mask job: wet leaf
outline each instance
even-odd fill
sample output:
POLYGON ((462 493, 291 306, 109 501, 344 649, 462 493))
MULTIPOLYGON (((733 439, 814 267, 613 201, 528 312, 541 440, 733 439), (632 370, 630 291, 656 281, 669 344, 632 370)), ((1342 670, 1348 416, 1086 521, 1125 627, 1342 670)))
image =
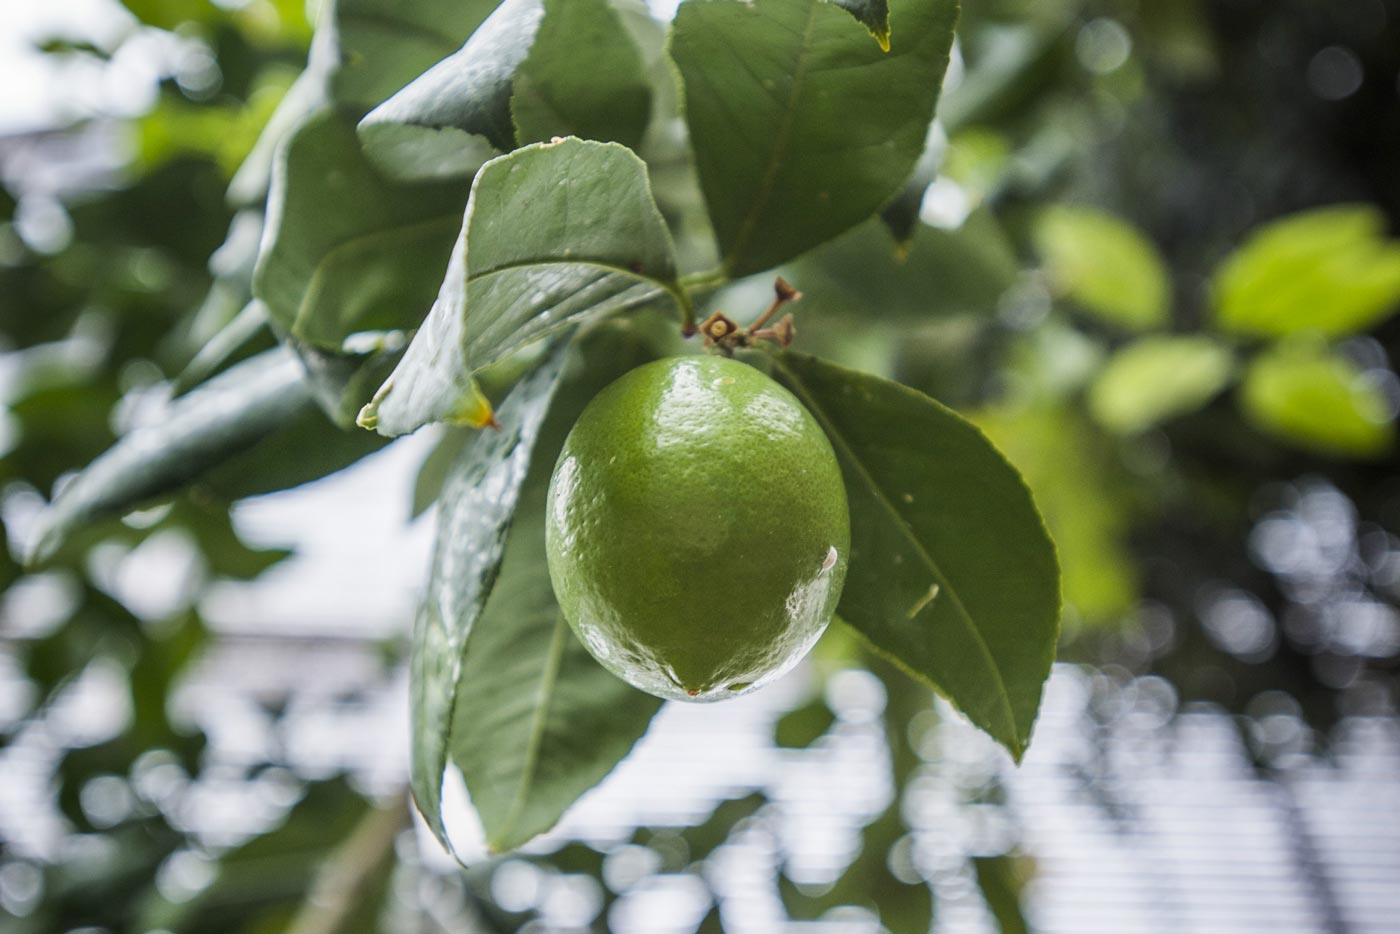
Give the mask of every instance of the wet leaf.
POLYGON ((573 801, 603 778, 640 738, 661 702, 628 686, 598 665, 570 632, 555 603, 546 565, 543 513, 548 480, 568 430, 591 397, 616 376, 654 356, 646 343, 625 326, 611 326, 573 346, 561 378, 557 355, 513 390, 500 409, 503 431, 476 437, 452 471, 440 499, 439 535, 428 592, 415 635, 412 667, 413 725, 413 787, 418 806, 445 845, 450 845, 443 824, 440 795, 445 768, 460 770, 492 851, 511 850, 554 824, 573 801))
POLYGON ((675 290, 675 262, 670 235, 652 199, 643 162, 621 145, 569 139, 554 143, 532 145, 490 162, 476 177, 459 238, 435 305, 396 369, 362 413, 360 423, 392 437, 435 421, 463 422, 464 404, 481 397, 474 374, 530 342, 567 328, 583 318, 641 305, 675 290))
POLYGON ((1027 744, 1056 647, 1060 604, 1059 573, 1053 546, 1023 480, 978 429, 928 397, 892 382, 786 351, 775 358, 774 375, 808 407, 830 437, 845 476, 852 523, 852 550, 848 575, 838 614, 914 675, 931 684, 1019 759, 1027 744))

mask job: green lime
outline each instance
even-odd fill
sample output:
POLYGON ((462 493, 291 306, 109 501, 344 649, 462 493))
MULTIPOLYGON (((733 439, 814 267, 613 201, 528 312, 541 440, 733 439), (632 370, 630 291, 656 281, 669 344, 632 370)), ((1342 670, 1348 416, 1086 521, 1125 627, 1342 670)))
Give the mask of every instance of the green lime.
POLYGON ((565 618, 598 661, 628 682, 659 697, 714 701, 756 688, 791 668, 820 637, 836 609, 849 557, 849 516, 841 473, 829 441, 810 413, 785 389, 751 366, 711 355, 662 359, 635 369, 603 390, 585 409, 567 439, 550 480, 546 529, 550 577, 565 618))

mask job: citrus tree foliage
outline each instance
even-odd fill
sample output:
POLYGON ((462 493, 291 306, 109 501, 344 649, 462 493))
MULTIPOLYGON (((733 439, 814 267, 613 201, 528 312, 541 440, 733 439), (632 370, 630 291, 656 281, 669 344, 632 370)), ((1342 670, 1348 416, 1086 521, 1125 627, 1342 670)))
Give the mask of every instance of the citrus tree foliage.
MULTIPOLYGON (((77 829, 88 830, 75 779, 119 771, 153 746, 195 771, 202 744, 166 711, 165 696, 208 637, 193 609, 152 633, 90 573, 103 549, 178 534, 198 543, 209 578, 253 578, 286 555, 243 546, 228 519, 232 501, 328 475, 414 430, 441 432, 414 489, 414 514, 437 504, 437 543, 410 648, 412 796, 427 825, 450 850, 468 797, 489 852, 512 852, 548 829, 631 750, 661 705, 598 667, 562 620, 545 568, 544 490, 564 437, 588 401, 614 378, 656 357, 700 350, 696 326, 720 309, 745 326, 769 303, 778 274, 802 291, 791 349, 757 343, 738 356, 788 387, 824 429, 840 462, 851 508, 852 552, 846 590, 818 662, 870 666, 893 691, 882 720, 897 783, 920 767, 910 730, 937 692, 1018 760, 1027 750, 1064 615, 1081 630, 1123 620, 1153 583, 1129 545, 1141 528, 1200 508, 1229 483, 1202 483, 1162 461, 1207 434, 1230 439, 1205 455, 1277 480, 1286 466, 1325 470, 1394 454, 1394 377, 1369 342, 1400 306, 1398 245, 1374 207, 1280 200, 1249 230, 1208 225, 1189 251, 1101 179, 1086 126, 1129 124, 1144 62, 1173 79, 1204 80, 1227 65, 1187 4, 957 3, 952 0, 686 0, 667 24, 633 0, 337 0, 310 23, 296 0, 232 5, 130 0, 142 23, 214 36, 237 102, 197 107, 169 92, 140 123, 136 182, 72 210, 76 248, 13 269, 0 251, 7 292, 33 301, 3 325, 18 346, 4 392, 23 443, 5 458, 5 472, 53 496, 25 531, 29 569, 78 580, 67 620, 24 656, 41 708, 106 651, 130 660, 127 685, 139 730, 64 760, 60 804, 77 829), (1132 64, 1109 69, 1079 28, 1110 9, 1134 23, 1132 64), (206 210, 170 211, 170 191, 214 193, 206 210), (939 218, 937 192, 952 185, 963 213, 939 218), (956 28, 962 70, 943 91, 956 28), (115 307, 121 333, 92 325, 115 307), (272 63, 240 77, 239 56, 272 63), (149 357, 166 377, 147 387, 149 357), (272 9, 282 31, 258 24, 272 9)), ((342 917, 374 917, 387 897, 358 853, 387 853, 404 813, 366 808, 342 782, 319 782, 277 832, 228 851, 201 897, 177 903, 155 890, 119 898, 87 879, 149 877, 185 844, 155 809, 137 810, 105 864, 46 875, 55 906, 24 931, 100 924, 124 930, 298 930, 312 854, 355 883, 342 917)), ((782 876, 778 893, 794 918, 862 904, 893 930, 927 930, 933 913, 928 886, 884 856, 909 842, 897 799, 864 827, 865 853, 819 894, 782 876)), ((1003 930, 1025 929, 1015 905, 1023 868, 1012 856, 980 856, 971 869, 1003 930)), ((697 861, 767 803, 757 794, 727 802, 681 837, 697 861)), ((840 718, 814 697, 778 723, 777 742, 794 750, 820 741, 840 718)), ((490 904, 488 861, 462 876, 492 922, 507 930, 525 918, 490 904)), ((579 844, 547 858, 597 875, 602 857, 579 844)), ((3 582, 25 580, 7 559, 3 582)), ((662 871, 697 873, 684 859, 662 871)))
MULTIPOLYGON (((496 427, 469 441, 443 478, 437 555, 413 649, 414 797, 446 844, 440 813, 443 781, 461 775, 495 850, 514 848, 548 827, 627 752, 658 706, 593 665, 564 626, 542 569, 539 496, 564 431, 600 386, 695 330, 698 304, 725 279, 771 271, 872 218, 915 169, 931 124, 957 12, 952 0, 837 5, 821 0, 699 0, 683 5, 667 41, 685 108, 656 116, 642 49, 608 3, 507 0, 489 12, 464 4, 383 5, 346 1, 327 11, 302 80, 311 90, 284 103, 268 174, 267 208, 249 298, 291 354, 230 370, 176 405, 159 428, 127 435, 55 500, 41 547, 46 553, 82 521, 124 509, 196 476, 315 398, 339 423, 359 400, 358 424, 392 437, 437 422, 496 427), (720 267, 677 252, 649 169, 648 120, 676 123, 681 111, 720 267), (629 338, 631 351, 599 350, 603 324, 647 311, 668 310, 674 327, 629 338), (490 373, 524 354, 521 379, 504 378, 495 400, 482 388, 490 373)), ((882 378, 796 355, 754 360, 790 386, 826 429, 843 463, 856 533, 842 617, 914 676, 942 692, 1018 757, 1025 751, 1056 642, 1059 596, 1055 552, 1020 478, 977 429, 928 397, 882 378)))

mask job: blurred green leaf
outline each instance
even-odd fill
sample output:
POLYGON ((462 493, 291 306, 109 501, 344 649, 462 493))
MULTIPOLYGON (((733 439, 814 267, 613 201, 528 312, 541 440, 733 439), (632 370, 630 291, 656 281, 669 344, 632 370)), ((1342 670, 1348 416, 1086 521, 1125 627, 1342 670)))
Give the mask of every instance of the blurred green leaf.
POLYGON ((908 875, 902 878, 891 869, 892 851, 906 832, 897 806, 888 809, 862 830, 860 852, 832 886, 805 890, 792 883, 785 874, 779 876, 779 893, 790 916, 796 920, 815 921, 831 909, 846 905, 863 907, 874 911, 880 919, 882 929, 893 932, 928 931, 933 921, 933 892, 924 880, 908 878, 915 874, 913 859, 906 855, 903 860, 908 875))
POLYGON ((1393 447, 1395 433, 1390 404, 1379 385, 1345 358, 1309 340, 1293 340, 1278 345, 1258 354, 1246 371, 1239 399, 1247 418, 1262 430, 1279 439, 1302 448, 1339 457, 1368 458, 1383 455, 1393 447))
POLYGON ((818 696, 797 708, 784 714, 775 724, 775 741, 778 746, 785 748, 805 748, 810 746, 823 736, 835 722, 834 715, 822 697, 818 696))
POLYGON ((1379 209, 1369 205, 1342 205, 1308 211, 1262 226, 1218 267, 1213 282, 1217 324, 1224 330, 1252 337, 1275 337, 1310 331, 1332 337, 1368 330, 1400 309, 1400 241, 1385 238, 1386 219, 1379 209))
POLYGON ((879 221, 871 220, 813 251, 785 269, 785 277, 804 292, 804 302, 796 313, 804 319, 813 309, 835 311, 866 320, 892 320, 903 328, 916 319, 939 315, 972 314, 991 318, 1003 293, 1016 281, 1020 270, 1014 253, 994 216, 983 210, 971 215, 960 228, 949 230, 916 223, 902 247, 879 221))
POLYGON ((218 857, 212 882, 187 901, 171 901, 152 890, 141 910, 137 930, 148 931, 160 929, 203 934, 242 934, 249 931, 283 931, 312 884, 320 867, 353 832, 370 810, 366 802, 341 778, 309 785, 302 800, 291 810, 281 825, 218 857))
POLYGON ((1056 289, 1085 311, 1107 323, 1133 332, 1167 325, 1170 319, 1170 284, 1165 264, 1155 247, 1136 228, 1114 216, 1095 209, 1079 206, 1057 205, 1047 209, 1038 219, 1034 231, 1035 243, 1056 289))
POLYGON ((1229 348, 1206 335, 1144 337, 1116 352, 1107 362, 1088 392, 1088 409, 1099 423, 1114 432, 1133 435, 1170 418, 1197 410, 1217 395, 1230 381, 1234 366, 1233 356, 1229 348))
POLYGON ((792 258, 870 217, 900 188, 920 157, 947 62, 957 10, 953 0, 895 0, 891 14, 892 50, 884 53, 840 8, 823 0, 707 0, 682 4, 674 21, 670 48, 685 83, 685 109, 702 186, 726 270, 736 276, 767 269, 792 258))
POLYGON ((974 857, 972 861, 978 885, 989 908, 1002 934, 1029 934, 1030 930, 1021 908, 1020 899, 1023 886, 1022 869, 1014 858, 1009 856, 994 856, 990 857, 974 857))
POLYGON ((449 764, 460 771, 493 851, 511 850, 552 826, 574 800, 603 778, 640 738, 661 703, 606 673, 572 635, 556 605, 546 569, 543 513, 548 480, 566 434, 587 402, 612 379, 653 356, 633 330, 616 325, 574 345, 561 378, 557 358, 512 390, 501 410, 502 433, 476 439, 455 467, 442 493, 438 541, 428 593, 414 639, 413 681, 414 711, 413 782, 419 808, 446 845, 439 808, 444 770, 449 764), (509 499, 519 496, 512 522, 509 499), (555 379, 562 383, 549 401, 555 379))
POLYGON ((360 415, 360 424, 393 437, 434 421, 466 422, 486 404, 473 378, 478 371, 533 341, 571 326, 585 317, 637 306, 675 290, 675 257, 670 236, 651 196, 643 163, 624 146, 573 139, 531 145, 490 162, 476 177, 462 228, 437 302, 394 372, 360 415))
POLYGON ((41 560, 54 551, 73 530, 93 520, 127 510, 151 498, 174 489, 253 444, 300 414, 310 402, 302 367, 288 351, 270 351, 233 368, 193 392, 171 403, 164 418, 127 434, 62 488, 36 523, 30 560, 41 560))
POLYGON ((1127 481, 1118 474, 1117 460, 1099 446, 1100 437, 1083 418, 1063 405, 1036 405, 983 410, 972 417, 1023 475, 1050 530, 1060 562, 1064 603, 1089 623, 1116 622, 1136 605, 1138 594, 1138 567, 1126 544, 1131 520, 1127 481))
POLYGON ((651 91, 644 74, 640 52, 607 0, 545 0, 545 15, 534 42, 516 80, 510 106, 519 143, 542 142, 555 137, 573 136, 600 141, 614 141, 636 149, 651 113, 651 91))
POLYGON ((145 165, 153 165, 178 155, 188 153, 207 154, 213 157, 227 174, 232 176, 254 146, 258 137, 292 84, 293 75, 282 69, 275 69, 263 75, 246 103, 214 104, 192 104, 172 94, 162 97, 156 107, 138 121, 138 157, 145 165))
POLYGON ((1054 548, 1023 480, 979 430, 930 398, 894 383, 789 351, 775 357, 774 375, 806 405, 830 437, 845 476, 852 523, 852 552, 839 614, 881 650, 940 691, 1019 760, 1028 740, 1056 648, 1060 604, 1059 575, 1054 548), (1018 586, 1005 587, 1006 568, 1014 569, 1018 586))
POLYGON ((466 196, 465 183, 396 184, 383 177, 364 159, 352 127, 334 111, 324 111, 304 123, 289 140, 274 169, 268 209, 269 220, 255 274, 254 292, 266 305, 273 321, 291 336, 311 346, 338 351, 351 333, 417 327, 427 312, 447 263, 454 232, 459 225, 466 196))

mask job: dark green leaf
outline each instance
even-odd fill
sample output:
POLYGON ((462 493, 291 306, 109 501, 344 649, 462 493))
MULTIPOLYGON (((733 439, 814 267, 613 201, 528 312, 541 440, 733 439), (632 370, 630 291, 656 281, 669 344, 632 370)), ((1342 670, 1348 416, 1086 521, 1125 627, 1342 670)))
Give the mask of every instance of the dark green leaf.
POLYGON ((1084 310, 1115 326, 1135 331, 1163 326, 1170 321, 1170 284, 1165 264, 1155 247, 1135 227, 1110 214, 1080 206, 1058 205, 1047 210, 1039 219, 1034 230, 1036 246, 1045 261, 1055 287, 1084 310))
POLYGON ((1165 420, 1197 410, 1217 395, 1230 381, 1234 367, 1233 356, 1229 348, 1206 335, 1146 337, 1116 352, 1109 360, 1089 390, 1088 403, 1090 412, 1101 425, 1113 431, 1126 434, 1141 432, 1165 420))
POLYGON ((490 162, 476 177, 459 239, 437 302, 397 368, 362 414, 359 423, 393 437, 434 421, 476 421, 484 403, 474 381, 475 373, 532 341, 563 329, 585 316, 637 306, 675 289, 675 263, 671 238, 650 194, 644 164, 621 145, 567 139, 557 143, 532 145, 490 162))
POLYGON ((1282 343, 1258 355, 1247 369, 1240 392, 1240 402, 1247 417, 1261 429, 1278 438, 1309 450, 1341 457, 1371 458, 1384 454, 1394 446, 1395 432, 1390 406, 1380 385, 1347 360, 1322 344, 1303 339, 1282 343))
POLYGON ((852 551, 847 580, 838 613, 880 649, 936 688, 1019 759, 1026 746, 1055 651, 1059 616, 1059 573, 1052 544, 1022 479, 977 429, 933 400, 897 384, 787 351, 775 358, 774 373, 812 412, 831 439, 845 476, 852 522, 852 551))
POLYGON ((311 403, 302 367, 290 351, 280 350, 266 352, 233 368, 193 392, 171 403, 167 413, 158 421, 128 433, 64 487, 37 523, 31 559, 42 559, 58 547, 70 532, 90 521, 124 511, 162 493, 168 492, 262 439, 304 411, 311 403))
POLYGON ((648 344, 624 326, 614 326, 574 346, 561 379, 557 356, 513 391, 500 411, 507 443, 484 435, 466 450, 441 494, 438 544, 427 597, 414 642, 414 787, 420 810, 441 835, 440 794, 444 768, 455 767, 464 779, 492 851, 511 850, 554 824, 570 804, 607 774, 641 736, 661 702, 630 687, 601 668, 573 636, 556 606, 546 567, 543 514, 547 484, 563 440, 585 404, 611 379, 651 357, 648 344), (507 535, 511 500, 520 497, 507 535), (562 382, 550 403, 553 381, 562 382))
POLYGON ((651 112, 651 91, 644 74, 641 54, 607 0, 545 0, 545 18, 516 80, 511 109, 519 143, 546 141, 554 137, 573 136, 602 141, 614 141, 635 148, 641 139, 651 112))
POLYGON ((324 110, 304 123, 288 142, 275 167, 269 199, 269 221, 255 275, 255 294, 267 305, 272 320, 287 334, 308 345, 339 351, 346 337, 356 332, 416 328, 428 310, 447 262, 455 229, 460 225, 466 190, 465 182, 397 184, 380 175, 362 155, 353 128, 337 113, 324 110))
POLYGON ((1333 337, 1368 330, 1400 308, 1400 241, 1385 238, 1386 220, 1380 209, 1367 205, 1342 205, 1308 211, 1262 227, 1220 265, 1213 282, 1219 327, 1228 331, 1256 337, 1274 337, 1310 331, 1333 337))
POLYGON ((358 126, 367 153, 376 163, 398 177, 470 175, 497 152, 514 149, 515 132, 511 116, 511 96, 517 72, 529 54, 545 14, 544 0, 506 0, 462 48, 434 65, 370 113, 358 126))
POLYGON ((948 59, 957 9, 954 0, 895 0, 891 17, 894 41, 886 54, 839 8, 822 0, 693 0, 680 6, 673 28, 671 49, 685 83, 686 111, 701 182, 726 269, 734 276, 763 270, 784 262, 869 217, 900 188, 921 155, 948 59))

